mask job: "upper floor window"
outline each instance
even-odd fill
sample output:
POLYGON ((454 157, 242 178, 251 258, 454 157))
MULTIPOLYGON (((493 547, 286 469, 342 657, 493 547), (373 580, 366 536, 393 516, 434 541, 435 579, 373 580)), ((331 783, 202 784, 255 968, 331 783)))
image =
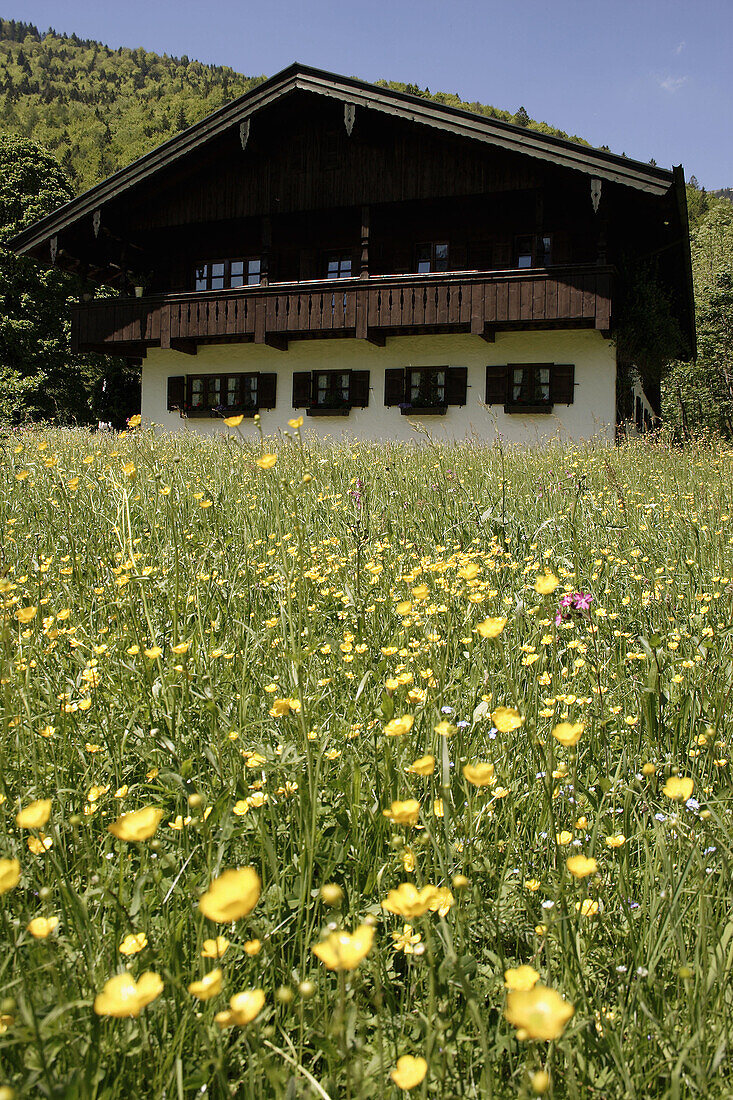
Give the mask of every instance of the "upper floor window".
POLYGON ((447 242, 427 242, 417 246, 416 259, 417 273, 444 272, 448 271, 449 255, 449 247, 447 242))
POLYGON ((196 291, 220 290, 260 284, 261 278, 261 257, 247 257, 236 259, 224 260, 204 263, 197 266, 195 272, 195 287, 196 291))
POLYGON ((552 247, 552 239, 550 235, 541 235, 537 236, 525 235, 516 238, 515 247, 515 267, 520 268, 545 267, 551 265, 552 247))
POLYGON ((326 278, 331 279, 350 278, 352 275, 352 253, 347 251, 327 253, 326 262, 326 278))

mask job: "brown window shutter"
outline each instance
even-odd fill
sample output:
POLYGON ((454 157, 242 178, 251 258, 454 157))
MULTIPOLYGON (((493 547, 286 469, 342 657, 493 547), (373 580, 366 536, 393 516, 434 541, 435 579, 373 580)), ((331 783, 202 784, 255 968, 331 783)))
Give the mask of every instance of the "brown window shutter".
POLYGON ((488 365, 486 369, 486 405, 499 404, 504 404, 508 399, 508 369, 506 365, 488 365))
POLYGON ((167 407, 168 411, 182 410, 185 403, 185 396, 186 380, 185 376, 170 376, 167 380, 167 407))
POLYGON ((573 364, 554 364, 551 369, 551 402, 561 404, 571 404, 574 400, 574 389, 575 385, 573 364))
POLYGON ((446 403, 461 406, 467 403, 467 367, 450 367, 447 372, 446 385, 446 403))
POLYGON ((294 372, 293 377, 293 398, 292 400, 293 408, 300 408, 310 406, 311 402, 311 372, 294 372))
POLYGON ((368 406, 369 402, 369 387, 370 371, 351 371, 350 375, 349 398, 349 402, 352 407, 359 407, 364 408, 368 406))
POLYGON ((257 384, 257 402, 258 408, 267 409, 272 409, 276 407, 276 396, 277 374, 273 373, 259 373, 257 384))
POLYGON ((389 368, 385 370, 385 378, 384 401, 385 406, 395 406, 403 403, 405 399, 405 371, 401 368, 389 368))

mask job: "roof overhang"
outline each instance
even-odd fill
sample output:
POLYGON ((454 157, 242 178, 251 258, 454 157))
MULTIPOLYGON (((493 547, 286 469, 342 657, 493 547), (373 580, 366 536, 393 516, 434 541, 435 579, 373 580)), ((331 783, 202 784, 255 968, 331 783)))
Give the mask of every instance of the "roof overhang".
POLYGON ((675 182, 672 172, 574 142, 355 79, 296 64, 284 70, 179 134, 29 227, 8 242, 10 247, 20 254, 28 253, 85 216, 92 215, 105 204, 214 138, 243 123, 265 107, 296 91, 303 91, 335 99, 359 109, 381 112, 410 122, 424 124, 452 135, 498 147, 657 196, 666 195, 675 182))

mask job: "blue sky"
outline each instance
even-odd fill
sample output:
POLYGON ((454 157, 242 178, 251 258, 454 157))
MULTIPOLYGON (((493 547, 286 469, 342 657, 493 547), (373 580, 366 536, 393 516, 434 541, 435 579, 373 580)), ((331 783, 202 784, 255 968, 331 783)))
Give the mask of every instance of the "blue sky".
POLYGON ((368 80, 398 79, 514 111, 522 104, 532 116, 646 162, 652 157, 662 166, 680 163, 708 189, 733 185, 733 0, 554 0, 372 0, 358 4, 345 0, 128 0, 123 4, 75 0, 10 0, 1 15, 100 40, 111 46, 135 46, 229 66, 248 75, 272 74, 295 60, 368 80))

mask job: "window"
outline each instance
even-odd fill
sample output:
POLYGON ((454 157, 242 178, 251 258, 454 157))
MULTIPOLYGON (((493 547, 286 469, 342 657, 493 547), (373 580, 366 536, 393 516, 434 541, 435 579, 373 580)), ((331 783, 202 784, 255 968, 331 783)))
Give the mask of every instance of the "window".
POLYGON ((550 266, 552 253, 552 239, 550 235, 541 235, 536 237, 529 235, 516 237, 515 246, 515 267, 520 268, 545 267, 550 266))
POLYGON ((343 252, 333 252, 328 254, 326 258, 326 278, 331 279, 351 278, 352 273, 352 253, 345 251, 343 252))
POLYGON ((516 268, 531 268, 533 265, 533 238, 529 236, 518 237, 516 243, 516 268))
POLYGON ((211 262, 198 265, 195 270, 195 287, 196 291, 221 290, 259 284, 261 279, 261 257, 244 258, 211 262))
POLYGON ((524 365, 511 367, 509 404, 520 405, 535 405, 550 404, 550 365, 524 365))
POLYGON ((399 406, 404 415, 426 414, 444 415, 449 405, 465 405, 467 401, 467 368, 438 366, 414 368, 388 368, 385 372, 384 406, 399 406))
POLYGON ((309 416, 347 416, 353 407, 367 407, 369 402, 369 371, 348 371, 337 371, 295 372, 293 376, 293 408, 306 408, 309 416))
POLYGON ((540 363, 536 364, 519 364, 489 365, 486 369, 486 405, 502 404, 506 413, 550 413, 555 404, 570 404, 574 402, 575 381, 573 364, 540 363))
POLYGON ((417 245, 416 256, 416 269, 418 273, 444 272, 448 271, 449 257, 449 247, 447 242, 429 242, 417 245))
POLYGON ((413 409, 443 407, 446 403, 446 368, 410 368, 407 372, 407 387, 406 394, 407 402, 413 409))
MULTIPOLYGON (((253 415, 259 408, 275 408, 276 374, 239 373, 191 375, 185 379, 185 398, 184 411, 187 416, 199 417, 220 415, 225 416, 241 413, 253 415)), ((169 393, 169 408, 179 407, 176 401, 172 406, 169 393)))

